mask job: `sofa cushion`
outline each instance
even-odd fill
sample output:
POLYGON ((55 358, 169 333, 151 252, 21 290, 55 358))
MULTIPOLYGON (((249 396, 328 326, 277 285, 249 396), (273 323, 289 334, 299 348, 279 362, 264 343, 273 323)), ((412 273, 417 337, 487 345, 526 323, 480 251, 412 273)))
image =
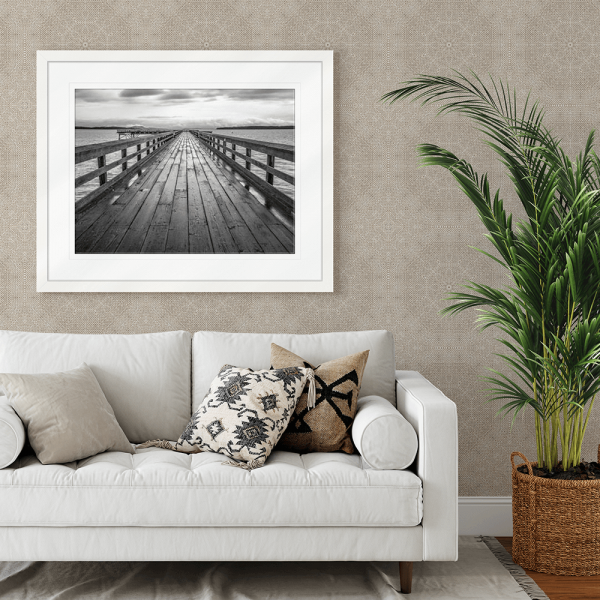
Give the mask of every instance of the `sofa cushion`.
POLYGON ((0 469, 1 469, 13 463, 17 459, 23 448, 26 440, 26 434, 24 425, 12 407, 5 403, 5 398, 0 399, 0 469))
POLYGON ((225 364, 211 384, 209 392, 177 441, 173 444, 167 440, 148 441, 138 448, 157 447, 179 452, 194 453, 205 451, 217 452, 230 459, 222 464, 244 468, 249 470, 262 467, 288 425, 299 397, 302 393, 306 383, 310 378, 314 401, 314 375, 312 369, 294 367, 253 371, 225 364))
POLYGON ((387 331, 358 331, 302 335, 205 332, 195 333, 193 339, 193 410, 197 409, 208 390, 214 375, 224 363, 256 369, 268 369, 270 364, 271 342, 281 346, 302 357, 312 364, 317 365, 339 357, 369 350, 369 359, 364 372, 359 396, 378 395, 395 405, 395 364, 393 335, 387 331))
POLYGON ((157 438, 177 439, 191 417, 191 334, 184 331, 134 335, 93 335, 36 333, 0 331, 0 373, 49 373, 73 369, 85 362, 91 368, 129 441, 138 443, 157 438))
POLYGON ((408 471, 378 471, 362 468, 361 456, 341 453, 316 453, 304 455, 274 450, 263 468, 250 471, 222 466, 223 455, 207 452, 189 455, 150 447, 132 455, 110 451, 75 463, 63 465, 42 465, 34 456, 22 456, 11 466, 0 471, 0 526, 246 526, 414 526, 420 522, 422 514, 421 480, 413 473, 408 471))
POLYGON ((316 396, 314 408, 308 401, 308 389, 299 399, 289 424, 279 443, 279 449, 302 453, 342 451, 351 454, 355 451, 350 432, 356 411, 357 400, 365 367, 367 363, 369 351, 333 359, 314 367, 301 357, 275 344, 271 344, 271 364, 274 369, 286 367, 308 367, 314 369, 314 376, 316 384, 316 396))
POLYGON ((352 438, 358 451, 369 466, 375 469, 404 469, 409 467, 415 459, 418 449, 418 440, 416 432, 412 426, 397 409, 378 396, 367 396, 358 401, 358 410, 352 428, 352 438))
POLYGON ((117 421, 113 411, 90 368, 84 362, 79 368, 57 373, 29 374, 0 374, 0 387, 26 427, 29 441, 39 460, 44 464, 69 462, 86 458, 108 450, 133 453, 133 448, 117 421))

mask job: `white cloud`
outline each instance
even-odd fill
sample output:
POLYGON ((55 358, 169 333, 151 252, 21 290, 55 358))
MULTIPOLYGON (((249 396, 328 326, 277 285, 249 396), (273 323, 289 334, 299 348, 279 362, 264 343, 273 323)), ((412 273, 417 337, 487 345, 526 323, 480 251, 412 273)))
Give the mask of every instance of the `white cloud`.
POLYGON ((146 127, 166 128, 173 127, 174 120, 178 123, 177 127, 190 128, 208 128, 259 125, 267 126, 290 125, 294 123, 294 91, 289 89, 251 89, 86 89, 76 90, 76 125, 81 126, 125 126, 134 121, 146 127))

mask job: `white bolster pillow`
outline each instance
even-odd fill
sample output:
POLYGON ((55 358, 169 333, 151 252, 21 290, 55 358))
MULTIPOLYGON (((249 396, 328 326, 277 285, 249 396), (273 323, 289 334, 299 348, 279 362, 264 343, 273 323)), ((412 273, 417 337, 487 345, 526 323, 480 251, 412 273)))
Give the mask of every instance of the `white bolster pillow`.
POLYGON ((366 463, 373 469, 382 470, 399 470, 404 469, 411 465, 415 458, 418 448, 418 440, 416 432, 412 426, 390 402, 380 396, 366 396, 359 399, 357 404, 358 408, 352 428, 352 437, 354 444, 366 463))
POLYGON ((18 457, 24 446, 26 438, 25 428, 20 418, 8 404, 0 403, 0 469, 4 468, 12 464, 18 457))

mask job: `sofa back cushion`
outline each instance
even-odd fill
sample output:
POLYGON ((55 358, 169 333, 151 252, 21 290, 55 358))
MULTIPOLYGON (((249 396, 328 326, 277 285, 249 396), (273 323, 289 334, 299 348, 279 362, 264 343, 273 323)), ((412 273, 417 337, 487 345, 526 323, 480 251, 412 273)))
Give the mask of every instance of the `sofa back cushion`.
POLYGON ((85 362, 91 368, 129 441, 136 443, 159 438, 177 440, 191 416, 191 334, 183 331, 134 335, 93 335, 36 333, 0 331, 0 373, 51 373, 73 369, 85 362))
POLYGON ((366 350, 370 351, 363 377, 359 396, 378 395, 395 405, 395 361, 393 335, 387 331, 356 331, 346 332, 301 335, 287 334, 268 334, 200 332, 194 334, 192 345, 193 359, 193 411, 197 409, 209 389, 211 382, 224 364, 228 364, 255 369, 265 369, 270 367, 271 343, 275 343, 302 357, 316 367, 324 362, 366 350))

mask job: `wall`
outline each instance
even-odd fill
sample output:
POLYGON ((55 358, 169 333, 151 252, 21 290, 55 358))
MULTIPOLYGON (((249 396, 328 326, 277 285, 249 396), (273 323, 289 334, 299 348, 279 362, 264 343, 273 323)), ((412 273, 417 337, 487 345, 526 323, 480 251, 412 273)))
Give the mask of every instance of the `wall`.
MULTIPOLYGON (((475 333, 472 315, 441 319, 444 295, 467 279, 499 284, 503 275, 467 245, 485 245, 478 218, 444 171, 418 168, 414 149, 418 142, 436 142, 475 162, 480 171, 490 171, 495 182, 506 184, 490 156, 464 121, 456 117, 434 118, 434 111, 413 105, 382 106, 377 99, 399 82, 419 73, 450 74, 450 68, 506 77, 523 93, 530 89, 547 105, 548 119, 571 151, 581 147, 587 131, 598 124, 600 1, 397 0, 329 1, 221 0, 93 0, 1 0, 0 5, 0 109, 2 116, 0 147, 0 328, 8 329, 90 333, 113 332, 133 333, 172 329, 268 332, 309 332, 385 328, 395 333, 398 368, 420 370, 458 404, 460 428, 460 495, 510 495, 509 453, 515 449, 534 455, 528 424, 518 420, 511 432, 510 423, 493 417, 497 407, 485 403, 480 378, 495 361, 492 335, 475 333), (333 49, 335 53, 335 294, 39 294, 35 290, 35 52, 39 49, 55 50, 118 49, 333 49)), ((587 455, 600 440, 598 418, 589 429, 587 455)))

